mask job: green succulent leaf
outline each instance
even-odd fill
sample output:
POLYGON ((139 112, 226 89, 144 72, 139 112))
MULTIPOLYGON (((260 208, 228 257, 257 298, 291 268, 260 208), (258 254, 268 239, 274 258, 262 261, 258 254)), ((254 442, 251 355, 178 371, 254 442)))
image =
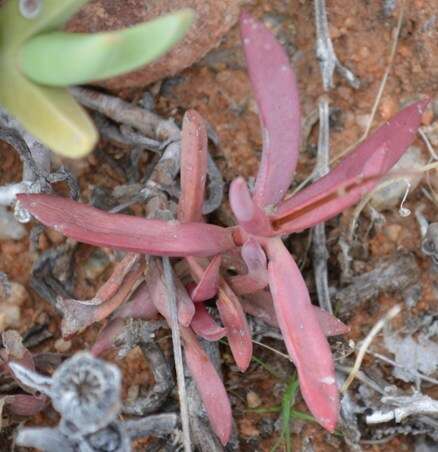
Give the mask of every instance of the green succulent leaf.
POLYGON ((89 0, 45 0, 42 4, 39 13, 32 19, 27 19, 20 14, 19 1, 15 0, 8 0, 0 9, 0 104, 6 108, 10 114, 16 117, 27 130, 56 153, 70 157, 80 157, 91 151, 97 141, 97 132, 92 122, 86 113, 65 89, 46 87, 33 83, 20 72, 17 66, 17 56, 20 48, 25 41, 36 33, 52 30, 64 24, 69 17, 89 0))
POLYGON ((189 9, 185 9, 133 27, 117 31, 92 34, 87 34, 55 32, 36 36, 26 42, 20 52, 19 65, 22 72, 29 78, 38 83, 53 86, 66 86, 104 79, 119 75, 138 68, 158 58, 172 47, 176 42, 182 38, 191 24, 193 17, 193 12, 189 9))
POLYGON ((42 0, 35 13, 24 16, 20 12, 20 0, 6 0, 0 8, 0 104, 19 120, 26 129, 52 150, 60 155, 76 158, 82 157, 92 150, 98 138, 97 131, 87 114, 63 86, 119 75, 149 62, 169 49, 187 31, 192 19, 192 13, 186 10, 125 30, 94 35, 71 35, 56 31, 89 0, 42 0), (35 75, 41 73, 40 78, 35 75))
POLYGON ((40 12, 36 17, 29 19, 23 17, 20 13, 18 0, 7 0, 4 5, 0 7, 0 46, 2 52, 6 50, 10 53, 16 53, 17 49, 28 39, 38 33, 54 30, 60 27, 89 0, 43 0, 40 12))
POLYGON ((79 158, 90 152, 94 147, 98 138, 97 132, 91 120, 83 109, 74 99, 66 89, 49 87, 35 84, 24 77, 17 71, 9 67, 6 72, 3 67, 0 73, 0 102, 12 115, 16 117, 27 130, 57 154, 73 158, 79 158))

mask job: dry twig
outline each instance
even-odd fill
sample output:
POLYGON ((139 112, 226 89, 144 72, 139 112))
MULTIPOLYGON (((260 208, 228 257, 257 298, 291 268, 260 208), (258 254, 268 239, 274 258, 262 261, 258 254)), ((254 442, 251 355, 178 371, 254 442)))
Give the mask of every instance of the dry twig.
POLYGON ((355 88, 360 87, 360 80, 355 76, 351 70, 341 64, 336 56, 330 36, 326 9, 325 0, 314 0, 317 39, 316 50, 317 57, 320 62, 324 89, 328 90, 333 87, 333 75, 335 70, 344 78, 346 79, 349 84, 355 88))
POLYGON ((184 370, 180 332, 178 317, 175 285, 172 268, 168 257, 162 257, 165 281, 168 293, 168 305, 170 316, 170 325, 171 329, 175 364, 177 379, 179 398, 180 403, 181 419, 183 434, 183 440, 185 452, 191 452, 192 448, 191 447, 190 430, 188 404, 187 397, 184 374, 184 370))
MULTIPOLYGON (((328 272, 327 268, 328 252, 326 244, 325 223, 320 223, 314 227, 312 236, 313 242, 312 250, 313 252, 313 264, 317 293, 320 307, 333 315, 333 310, 330 298, 328 282, 328 272)), ((327 99, 322 99, 319 104, 319 135, 317 161, 314 173, 317 180, 329 172, 329 105, 327 99)))
POLYGON ((339 311, 341 315, 346 315, 362 304, 376 297, 380 292, 403 291, 408 287, 418 282, 420 275, 420 270, 413 255, 406 253, 398 253, 388 259, 382 260, 374 265, 374 270, 352 278, 352 284, 335 293, 335 298, 339 303, 339 311))
POLYGON ((401 305, 396 305, 387 312, 385 316, 376 323, 370 331, 362 343, 360 347, 358 352, 357 357, 352 370, 350 374, 346 380, 341 390, 343 392, 347 391, 348 388, 356 376, 357 373, 360 368, 363 359, 368 348, 375 337, 383 328, 385 324, 401 312, 401 305))

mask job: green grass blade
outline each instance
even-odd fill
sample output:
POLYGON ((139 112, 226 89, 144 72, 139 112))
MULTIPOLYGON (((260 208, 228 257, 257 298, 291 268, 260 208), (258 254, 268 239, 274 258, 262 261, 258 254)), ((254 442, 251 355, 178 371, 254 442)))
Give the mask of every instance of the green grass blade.
POLYGON ((136 69, 160 57, 182 38, 192 23, 194 13, 189 8, 163 16, 148 22, 118 31, 90 34, 55 32, 36 36, 27 41, 20 52, 19 65, 22 72, 30 79, 38 83, 53 86, 66 86, 110 78, 136 69))
POLYGON ((312 416, 307 413, 295 410, 291 410, 291 418, 293 418, 308 422, 312 422, 317 423, 316 419, 312 416))
POLYGON ((290 430, 291 410, 295 403, 297 392, 299 387, 299 383, 298 379, 296 375, 294 375, 291 380, 287 388, 283 397, 282 404, 283 435, 285 442, 286 448, 286 452, 291 452, 291 435, 290 430))
POLYGON ((279 439, 271 450, 273 452, 278 448, 283 439, 285 443, 285 448, 286 452, 291 452, 292 448, 291 445, 290 422, 291 418, 292 408, 294 406, 299 386, 299 382, 295 373, 289 383, 285 391, 282 399, 281 408, 282 428, 281 435, 279 439))
POLYGON ((86 113, 66 90, 62 88, 55 88, 36 85, 25 78, 13 68, 4 68, 0 63, 0 102, 12 115, 16 117, 29 132, 53 151, 61 155, 73 158, 78 158, 84 156, 92 150, 98 138, 96 129, 86 113))

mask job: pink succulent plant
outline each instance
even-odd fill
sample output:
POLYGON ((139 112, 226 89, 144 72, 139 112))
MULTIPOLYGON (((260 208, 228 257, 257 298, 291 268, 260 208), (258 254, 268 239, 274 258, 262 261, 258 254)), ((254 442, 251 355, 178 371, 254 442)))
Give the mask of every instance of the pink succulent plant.
MULTIPOLYGON (((200 391, 214 430, 225 445, 231 433, 231 413, 228 400, 221 381, 196 339, 196 334, 208 340, 216 340, 226 334, 238 367, 243 371, 248 367, 252 354, 252 342, 244 311, 261 316, 270 323, 280 327, 288 352, 298 371, 301 392, 309 409, 320 424, 329 431, 334 431, 339 413, 339 394, 336 386, 333 359, 325 334, 339 334, 347 329, 341 322, 312 305, 306 284, 294 260, 282 241, 282 236, 303 230, 335 216, 354 204, 374 187, 399 159, 414 139, 428 100, 419 101, 408 106, 375 132, 327 175, 292 197, 286 197, 298 160, 300 121, 299 99, 296 79, 285 52, 273 35, 262 23, 243 12, 240 23, 242 40, 250 78, 258 105, 263 135, 263 154, 253 194, 241 177, 231 183, 229 198, 238 226, 228 228, 205 224, 201 215, 206 174, 207 138, 202 118, 194 111, 186 113, 183 128, 181 174, 182 193, 178 211, 178 221, 168 222, 107 213, 71 200, 51 195, 19 195, 18 199, 39 221, 81 242, 159 256, 183 257, 196 284, 190 289, 191 301, 184 287, 178 289, 180 303, 179 318, 187 362, 200 391), (236 248, 240 250, 247 272, 233 277, 221 276, 220 269, 227 257, 236 258, 236 248), (214 322, 201 302, 216 296, 223 327, 214 322), (239 301, 238 295, 254 294, 239 301), (270 294, 263 290, 269 284, 270 294)), ((147 288, 142 297, 120 308, 126 315, 149 316, 157 311, 167 317, 161 271, 156 265, 156 277, 145 281, 147 288)))

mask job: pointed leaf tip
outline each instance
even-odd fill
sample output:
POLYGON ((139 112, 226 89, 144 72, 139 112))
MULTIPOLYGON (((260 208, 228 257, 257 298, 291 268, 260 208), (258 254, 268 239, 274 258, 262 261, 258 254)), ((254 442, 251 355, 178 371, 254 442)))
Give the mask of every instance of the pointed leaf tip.
POLYGON ((208 142, 207 129, 205 121, 199 113, 194 110, 188 110, 184 115, 181 141, 181 169, 180 173, 181 185, 181 193, 178 205, 178 219, 182 222, 202 221, 202 208, 204 199, 208 160, 208 142))
POLYGON ((233 181, 230 187, 229 197, 232 210, 242 228, 251 234, 263 236, 268 236, 274 234, 269 219, 261 207, 254 202, 245 181, 242 177, 239 177, 233 181))
POLYGON ((19 66, 22 72, 30 79, 37 83, 52 86, 67 86, 86 83, 91 81, 108 79, 134 70, 151 62, 160 57, 182 38, 192 23, 193 11, 189 9, 184 9, 129 28, 108 32, 90 34, 59 32, 51 32, 38 35, 30 39, 24 44, 19 56, 19 66))
POLYGON ((281 203, 272 218, 273 225, 279 234, 283 234, 300 231, 333 217, 359 201, 361 197, 373 189, 379 181, 398 161, 414 140, 423 114, 427 107, 429 98, 413 103, 406 107, 375 131, 353 151, 346 157, 328 174, 297 194, 281 203))

